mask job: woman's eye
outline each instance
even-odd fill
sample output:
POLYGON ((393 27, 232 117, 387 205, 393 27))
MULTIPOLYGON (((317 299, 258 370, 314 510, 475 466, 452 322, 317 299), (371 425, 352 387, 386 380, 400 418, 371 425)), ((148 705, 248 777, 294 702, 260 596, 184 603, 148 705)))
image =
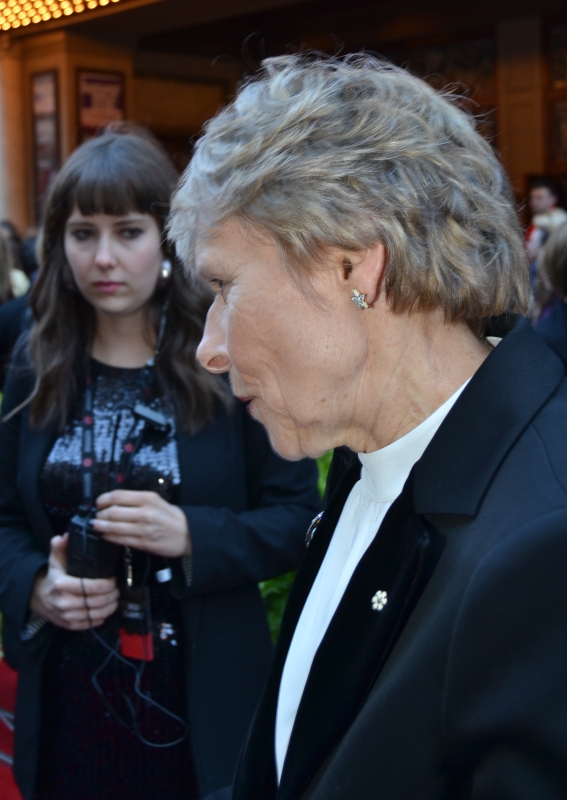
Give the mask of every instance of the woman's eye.
POLYGON ((80 242, 86 241, 92 234, 92 231, 89 229, 73 229, 72 234, 73 238, 80 242))
POLYGON ((215 293, 220 295, 226 303, 226 295, 230 285, 229 281, 213 278, 210 281, 211 287, 215 293))
POLYGON ((142 235, 143 231, 141 228, 135 227, 130 227, 120 230, 123 236, 128 239, 135 239, 142 235))

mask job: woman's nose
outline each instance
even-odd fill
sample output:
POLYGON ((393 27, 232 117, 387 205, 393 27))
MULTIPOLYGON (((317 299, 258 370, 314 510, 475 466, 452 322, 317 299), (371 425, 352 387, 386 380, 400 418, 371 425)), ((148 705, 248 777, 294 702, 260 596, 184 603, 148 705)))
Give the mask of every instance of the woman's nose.
POLYGON ((197 359, 204 368, 213 373, 223 373, 229 371, 231 365, 226 343, 225 326, 222 317, 219 300, 217 298, 209 310, 206 321, 202 339, 197 350, 197 359))
POLYGON ((96 265, 104 269, 107 269, 116 266, 116 260, 112 250, 110 238, 103 235, 99 240, 95 257, 96 265))

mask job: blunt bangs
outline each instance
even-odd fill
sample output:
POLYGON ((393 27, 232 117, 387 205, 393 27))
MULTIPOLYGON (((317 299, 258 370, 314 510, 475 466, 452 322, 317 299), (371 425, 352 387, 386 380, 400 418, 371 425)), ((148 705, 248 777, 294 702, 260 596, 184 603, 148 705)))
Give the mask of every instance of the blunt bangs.
POLYGON ((63 168, 54 188, 54 193, 59 201, 60 217, 67 219, 75 205, 83 215, 87 216, 99 213, 120 216, 133 212, 150 213, 163 224, 168 212, 171 193, 177 181, 177 174, 164 153, 160 171, 156 171, 156 145, 138 136, 110 133, 106 133, 87 142, 73 154, 63 168))

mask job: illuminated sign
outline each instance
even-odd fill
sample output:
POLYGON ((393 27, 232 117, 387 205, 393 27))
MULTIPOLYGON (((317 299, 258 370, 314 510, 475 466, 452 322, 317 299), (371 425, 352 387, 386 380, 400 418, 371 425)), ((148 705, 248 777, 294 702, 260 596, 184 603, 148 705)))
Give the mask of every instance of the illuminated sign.
POLYGON ((30 0, 0 0, 0 28, 5 31, 35 24, 45 21, 54 20, 101 7, 120 2, 120 0, 30 0))

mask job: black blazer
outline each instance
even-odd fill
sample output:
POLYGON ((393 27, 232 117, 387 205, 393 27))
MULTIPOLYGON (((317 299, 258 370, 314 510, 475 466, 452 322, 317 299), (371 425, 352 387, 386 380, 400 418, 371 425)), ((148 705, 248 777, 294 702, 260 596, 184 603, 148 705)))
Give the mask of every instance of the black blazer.
POLYGON ((535 329, 538 333, 563 361, 567 366, 567 303, 559 299, 549 313, 535 324, 535 329))
POLYGON ((505 800, 556 800, 567 797, 567 382, 562 364, 530 328, 524 325, 508 333, 473 377, 411 473, 400 497, 389 509, 379 533, 360 562, 316 654, 296 718, 279 788, 275 785, 274 730, 279 682, 293 631, 328 546, 345 501, 360 472, 359 466, 352 466, 338 486, 307 551, 288 602, 270 676, 243 751, 233 793, 234 800, 377 800, 505 800), (388 601, 382 611, 373 611, 371 599, 378 590, 387 591, 388 601))
MULTIPOLYGON (((305 531, 319 505, 315 464, 309 460, 290 464, 273 453, 263 429, 248 416, 243 405, 237 403, 229 416, 220 407, 216 418, 193 437, 180 431, 178 441, 181 478, 181 506, 187 516, 193 545, 193 575, 189 586, 178 559, 173 561, 172 591, 182 604, 187 664, 187 707, 193 756, 201 797, 232 783, 237 757, 272 660, 272 646, 257 582, 295 568, 303 554, 305 531)), ((19 672, 15 741, 15 775, 25 800, 33 796, 38 761, 42 665, 53 635, 54 628, 48 624, 31 640, 22 644, 20 636, 27 617, 29 596, 38 570, 46 563, 50 540, 54 534, 38 492, 38 475, 58 433, 52 427, 41 431, 30 427, 27 409, 0 426, 0 606, 4 621, 3 635, 6 658, 19 672)), ((7 412, 30 394, 30 378, 21 355, 12 366, 6 384, 3 413, 7 412)))

